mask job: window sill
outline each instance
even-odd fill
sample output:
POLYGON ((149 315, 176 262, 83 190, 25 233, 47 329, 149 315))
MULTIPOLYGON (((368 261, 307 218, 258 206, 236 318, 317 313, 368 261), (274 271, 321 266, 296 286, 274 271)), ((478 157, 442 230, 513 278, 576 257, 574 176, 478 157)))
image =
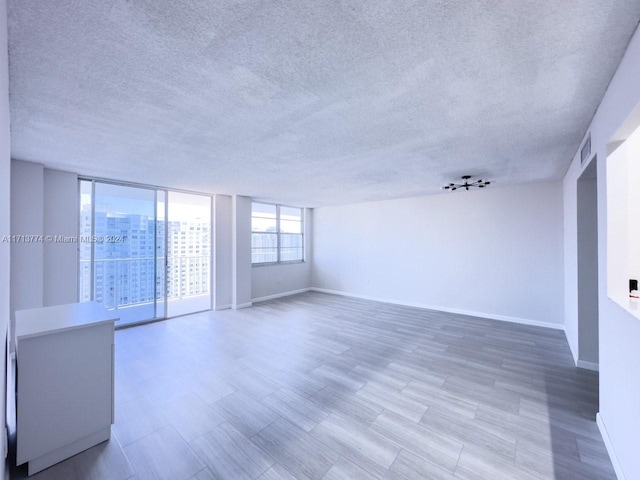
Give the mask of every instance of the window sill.
POLYGON ((303 260, 301 261, 296 261, 278 262, 256 263, 252 264, 252 267, 259 267, 276 266, 280 266, 291 265, 307 263, 303 260))

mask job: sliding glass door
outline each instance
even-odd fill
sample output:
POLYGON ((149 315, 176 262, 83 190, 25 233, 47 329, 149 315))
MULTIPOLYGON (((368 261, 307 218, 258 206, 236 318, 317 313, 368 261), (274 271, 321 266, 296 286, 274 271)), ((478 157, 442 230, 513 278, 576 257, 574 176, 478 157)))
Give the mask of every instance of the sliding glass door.
POLYGON ((173 192, 157 189, 87 180, 80 180, 79 300, 83 301, 94 300, 111 310, 117 311, 121 325, 180 315, 211 308, 211 197, 173 192))
POLYGON ((211 309, 211 198, 206 196, 169 191, 168 196, 167 251, 167 316, 171 317, 211 309))
POLYGON ((156 318, 156 230, 158 226, 156 220, 156 190, 95 182, 92 190, 88 184, 81 185, 81 192, 85 191, 85 198, 81 202, 81 269, 81 300, 94 300, 111 310, 117 310, 120 317, 119 325, 156 318), (86 279, 91 278, 91 287, 86 279))

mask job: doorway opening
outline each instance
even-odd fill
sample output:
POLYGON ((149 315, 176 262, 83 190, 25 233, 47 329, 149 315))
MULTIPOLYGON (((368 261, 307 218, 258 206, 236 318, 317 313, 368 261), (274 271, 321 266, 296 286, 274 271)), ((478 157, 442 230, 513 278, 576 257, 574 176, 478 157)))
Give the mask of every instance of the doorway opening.
POLYGON ((577 228, 578 280, 578 367, 597 371, 599 362, 599 332, 598 269, 598 244, 597 179, 597 157, 594 157, 578 179, 577 184, 577 228))

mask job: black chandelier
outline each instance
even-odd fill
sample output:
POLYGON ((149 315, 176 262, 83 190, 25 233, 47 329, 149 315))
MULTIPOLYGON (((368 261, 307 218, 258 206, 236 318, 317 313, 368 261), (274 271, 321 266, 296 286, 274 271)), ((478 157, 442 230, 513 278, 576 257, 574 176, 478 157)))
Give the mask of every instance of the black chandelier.
POLYGON ((442 187, 442 190, 449 190, 453 191, 459 188, 463 188, 468 191, 472 187, 483 188, 491 183, 490 181, 484 181, 481 179, 474 181, 470 182, 471 176, 469 175, 465 175, 461 177, 464 183, 450 183, 442 187))

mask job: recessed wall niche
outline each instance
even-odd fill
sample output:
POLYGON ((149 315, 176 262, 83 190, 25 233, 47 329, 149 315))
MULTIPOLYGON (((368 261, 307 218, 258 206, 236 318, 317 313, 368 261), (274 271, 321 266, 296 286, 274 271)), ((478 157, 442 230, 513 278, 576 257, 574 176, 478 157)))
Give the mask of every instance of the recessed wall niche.
POLYGON ((640 280, 640 105, 638 105, 616 134, 608 145, 608 153, 606 165, 607 175, 607 294, 613 300, 640 320, 640 300, 630 295, 630 279, 640 280))

